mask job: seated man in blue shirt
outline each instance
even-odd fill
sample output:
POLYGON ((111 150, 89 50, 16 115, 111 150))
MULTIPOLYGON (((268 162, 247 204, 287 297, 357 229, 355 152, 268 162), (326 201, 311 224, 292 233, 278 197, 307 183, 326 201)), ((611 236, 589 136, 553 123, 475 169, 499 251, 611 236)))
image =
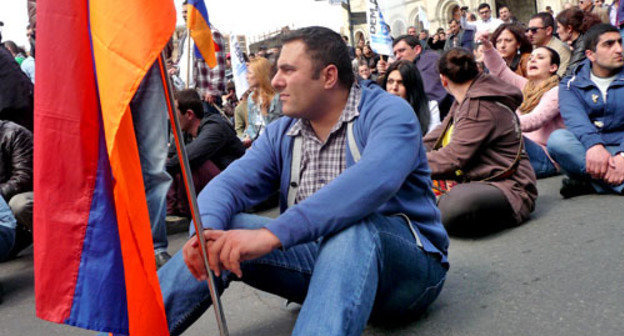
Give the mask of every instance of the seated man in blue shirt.
POLYGON ((622 194, 624 189, 624 99, 624 63, 622 41, 618 29, 608 24, 600 24, 591 28, 585 35, 587 59, 577 67, 572 76, 566 77, 560 84, 559 97, 560 111, 567 129, 558 130, 552 133, 547 144, 548 151, 569 177, 562 182, 561 194, 565 198, 591 193, 615 193, 622 194))
MULTIPOLYGON (((442 288, 449 265, 447 259, 448 237, 442 225, 431 187, 430 175, 418 122, 412 109, 404 100, 376 88, 361 87, 355 84, 347 49, 339 34, 321 26, 296 30, 286 37, 272 84, 279 91, 285 117, 271 123, 244 156, 211 181, 200 194, 198 200, 211 268, 218 277, 216 286, 224 290, 230 281, 239 280, 257 288, 303 304, 293 331, 293 335, 360 335, 370 318, 391 319, 413 318, 435 300, 442 288), (242 214, 242 210, 261 201, 273 192, 276 185, 280 188, 281 215, 274 219, 242 214)), ((202 260, 199 254, 197 236, 192 236, 180 252, 158 271, 171 335, 179 335, 208 308, 211 302, 202 260)))

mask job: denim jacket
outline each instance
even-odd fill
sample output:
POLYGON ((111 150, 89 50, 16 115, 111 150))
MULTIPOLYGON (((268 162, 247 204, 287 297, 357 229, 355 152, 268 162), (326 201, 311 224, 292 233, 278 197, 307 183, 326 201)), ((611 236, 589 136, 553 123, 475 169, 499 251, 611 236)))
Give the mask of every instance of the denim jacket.
POLYGON ((251 139, 254 140, 261 134, 269 123, 280 117, 282 113, 281 108, 281 103, 279 99, 279 94, 275 94, 271 102, 266 116, 262 114, 260 104, 256 104, 253 100, 254 93, 251 93, 248 98, 247 105, 247 127, 244 133, 247 136, 251 139))

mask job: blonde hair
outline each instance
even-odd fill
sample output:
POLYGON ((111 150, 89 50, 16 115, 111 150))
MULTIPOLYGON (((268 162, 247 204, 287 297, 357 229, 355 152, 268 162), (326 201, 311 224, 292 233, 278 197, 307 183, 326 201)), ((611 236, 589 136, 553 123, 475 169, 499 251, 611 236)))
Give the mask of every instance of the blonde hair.
POLYGON ((272 66, 269 60, 263 57, 259 57, 249 62, 249 67, 258 82, 258 86, 251 99, 257 104, 260 97, 262 102, 263 113, 269 109, 271 101, 276 93, 275 89, 272 87, 271 82, 272 66))

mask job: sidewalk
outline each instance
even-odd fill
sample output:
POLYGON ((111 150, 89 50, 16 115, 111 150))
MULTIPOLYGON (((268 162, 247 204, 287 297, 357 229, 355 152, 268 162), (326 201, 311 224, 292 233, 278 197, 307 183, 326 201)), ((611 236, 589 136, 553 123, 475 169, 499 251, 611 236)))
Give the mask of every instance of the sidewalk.
MULTIPOLYGON (((624 196, 586 196, 563 200, 558 193, 561 176, 539 181, 540 197, 532 220, 520 227, 478 240, 451 239, 450 257, 451 267, 442 294, 421 318, 408 325, 387 329, 369 326, 363 335, 417 335, 421 336, 472 335, 620 335, 624 326, 624 262, 624 196)), ((94 335, 81 329, 57 325, 34 318, 34 300, 32 266, 32 251, 18 259, 0 265, 0 280, 5 288, 5 300, 0 306, 0 335, 94 335)), ((222 298, 231 335, 277 336, 290 334, 297 315, 295 307, 285 308, 285 300, 250 288, 239 283, 233 283, 222 298)), ((213 311, 209 310, 185 335, 193 336, 218 335, 213 311)), ((170 235, 170 251, 177 251, 185 241, 186 233, 170 235)))

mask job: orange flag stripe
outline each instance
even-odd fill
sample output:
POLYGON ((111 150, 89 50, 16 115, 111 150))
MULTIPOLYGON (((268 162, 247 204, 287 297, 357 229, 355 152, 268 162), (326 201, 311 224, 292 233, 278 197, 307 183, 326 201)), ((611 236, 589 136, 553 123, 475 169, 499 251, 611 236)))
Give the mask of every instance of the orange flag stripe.
POLYGON ((114 194, 125 273, 130 335, 168 335, 166 317, 156 270, 150 224, 134 128, 129 104, 143 78, 162 50, 173 33, 175 25, 175 10, 171 0, 91 0, 89 10, 93 50, 106 142, 114 179, 114 194))
POLYGON ((210 27, 201 14, 194 6, 188 6, 188 26, 190 30, 190 34, 208 66, 213 69, 217 64, 215 46, 210 27))

